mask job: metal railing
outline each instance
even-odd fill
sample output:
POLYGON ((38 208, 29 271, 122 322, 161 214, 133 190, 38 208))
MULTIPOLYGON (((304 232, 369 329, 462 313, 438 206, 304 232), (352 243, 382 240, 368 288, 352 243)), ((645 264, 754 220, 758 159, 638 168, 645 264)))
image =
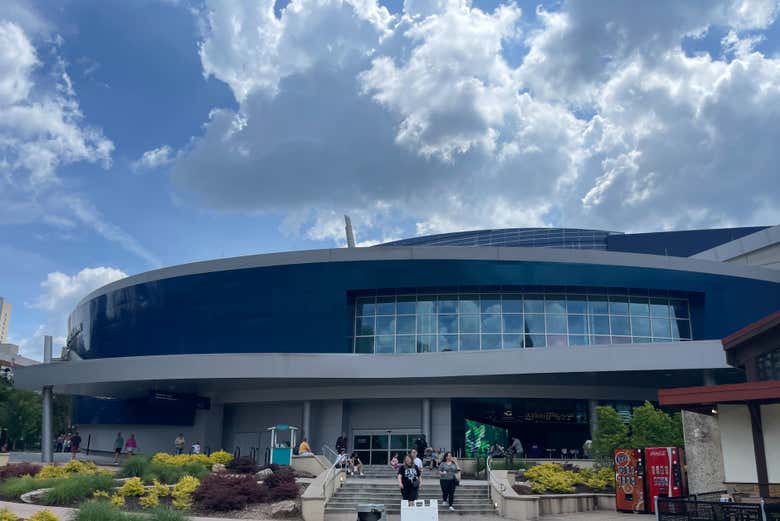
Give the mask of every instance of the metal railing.
POLYGON ((326 503, 332 494, 329 494, 329 490, 333 489, 334 493, 336 489, 332 487, 332 482, 340 475, 340 464, 339 455, 327 445, 323 445, 322 450, 323 455, 331 464, 327 470, 323 481, 322 488, 323 499, 326 503))
POLYGON ((492 462, 492 456, 488 455, 486 459, 486 477, 488 482, 489 488, 489 492, 491 500, 495 503, 497 499, 493 497, 492 489, 494 485, 501 495, 505 491, 506 487, 504 483, 498 481, 493 475, 491 464, 492 462))
POLYGON ((737 503, 714 501, 700 501, 694 496, 681 498, 656 497, 655 503, 656 511, 656 520, 661 521, 718 521, 722 520, 735 521, 773 521, 780 518, 774 511, 774 505, 766 504, 763 500, 759 503, 737 503))

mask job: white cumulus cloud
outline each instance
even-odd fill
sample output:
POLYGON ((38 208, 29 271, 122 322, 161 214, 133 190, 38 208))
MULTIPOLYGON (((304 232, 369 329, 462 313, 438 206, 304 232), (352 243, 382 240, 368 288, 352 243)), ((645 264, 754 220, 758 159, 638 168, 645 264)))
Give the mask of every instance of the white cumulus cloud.
POLYGON ((171 147, 167 145, 164 145, 157 148, 144 152, 140 158, 132 164, 135 169, 155 169, 170 164, 173 160, 171 147))

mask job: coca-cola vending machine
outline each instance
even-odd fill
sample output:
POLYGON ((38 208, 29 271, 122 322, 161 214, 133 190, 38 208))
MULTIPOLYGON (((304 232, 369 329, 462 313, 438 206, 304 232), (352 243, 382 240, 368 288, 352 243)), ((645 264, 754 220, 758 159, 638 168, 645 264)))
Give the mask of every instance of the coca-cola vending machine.
POLYGON ((614 450, 614 459, 616 499, 616 510, 626 512, 646 512, 647 506, 645 500, 645 463, 642 449, 626 448, 619 448, 614 450))
POLYGON ((681 497, 687 495, 687 481, 685 473, 684 449, 676 447, 655 447, 644 449, 646 469, 646 478, 648 505, 648 512, 655 513, 655 497, 681 497))

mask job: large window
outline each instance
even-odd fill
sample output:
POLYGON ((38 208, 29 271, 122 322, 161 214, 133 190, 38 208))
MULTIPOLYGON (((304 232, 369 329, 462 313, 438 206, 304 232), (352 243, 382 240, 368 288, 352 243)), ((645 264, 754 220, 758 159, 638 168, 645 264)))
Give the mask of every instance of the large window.
POLYGON ((585 346, 596 344, 664 342, 692 339, 689 304, 686 298, 641 295, 554 293, 541 290, 537 292, 453 293, 358 296, 355 301, 354 348, 355 353, 404 353, 446 351, 466 351, 548 347, 585 346))
POLYGON ((758 378, 760 381, 775 380, 780 380, 780 348, 774 351, 765 353, 757 357, 756 361, 758 370, 758 378))

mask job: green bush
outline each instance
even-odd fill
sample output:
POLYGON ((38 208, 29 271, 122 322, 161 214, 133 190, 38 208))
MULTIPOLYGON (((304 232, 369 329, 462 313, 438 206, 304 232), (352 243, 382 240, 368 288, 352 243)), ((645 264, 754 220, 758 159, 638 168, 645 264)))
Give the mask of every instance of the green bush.
POLYGON ((97 474, 98 475, 76 475, 60 480, 48 491, 42 501, 48 505, 69 505, 85 499, 91 496, 97 490, 109 491, 115 484, 114 478, 110 476, 97 474))
POLYGON ((151 515, 147 519, 147 521, 186 521, 189 519, 179 512, 171 508, 161 507, 154 510, 151 515))
POLYGON ((630 446, 639 448, 673 446, 683 446, 683 442, 681 415, 678 413, 672 416, 661 410, 657 409, 649 402, 645 402, 642 406, 634 408, 630 424, 631 430, 630 446))
POLYGON ((42 479, 38 479, 28 476, 24 476, 17 478, 13 478, 0 483, 0 497, 7 499, 19 499, 21 495, 36 489, 51 487, 65 478, 42 479))
POLYGON ((121 477, 142 477, 146 473, 147 473, 150 466, 150 458, 143 456, 132 456, 124 463, 119 473, 121 477))
POLYGON ((200 479, 209 473, 209 469, 203 463, 196 461, 191 461, 180 465, 157 462, 143 456, 133 456, 126 461, 119 474, 124 477, 140 477, 147 484, 151 484, 155 479, 166 484, 174 484, 181 480, 186 474, 200 479))
POLYGON ((597 426, 592 447, 594 457, 599 460, 612 462, 614 449, 627 446, 629 442, 628 427, 615 409, 609 406, 600 406, 596 408, 597 412, 597 426))
POLYGON ((128 514, 123 512, 118 508, 107 501, 103 500, 93 500, 81 504, 79 509, 73 518, 73 521, 148 521, 155 518, 149 518, 139 514, 128 514))

